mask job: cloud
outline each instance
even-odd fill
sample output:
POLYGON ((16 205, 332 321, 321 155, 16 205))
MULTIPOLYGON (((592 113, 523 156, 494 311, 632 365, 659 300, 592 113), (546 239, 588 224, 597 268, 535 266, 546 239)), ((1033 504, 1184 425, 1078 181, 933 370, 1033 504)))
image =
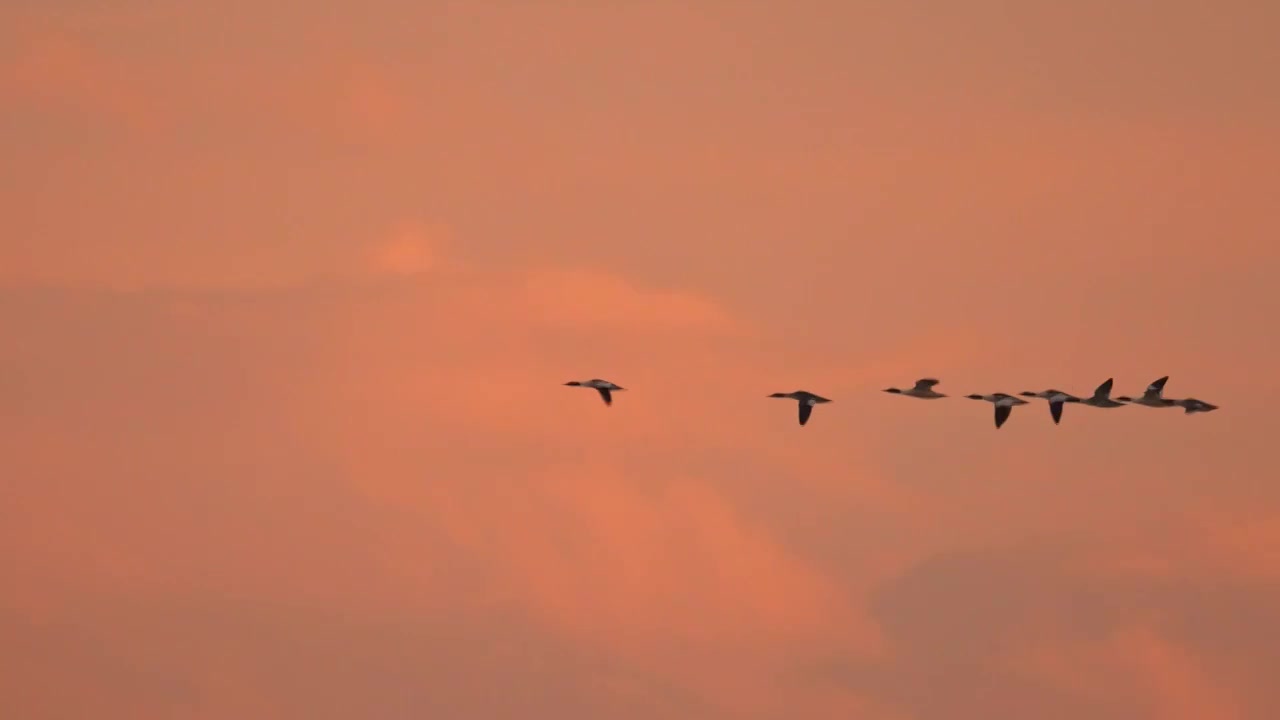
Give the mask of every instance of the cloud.
POLYGON ((1264 717, 1262 710, 1276 701, 1274 688, 1249 668, 1271 660, 1273 629, 1254 610, 1239 607, 1244 598, 1256 598, 1257 609, 1276 599, 1276 587, 1254 583, 1212 591, 1219 582, 1202 576, 1173 581, 1098 573, 1092 558, 1095 551, 1079 544, 1035 542, 934 555, 876 591, 875 613, 894 652, 884 661, 838 664, 826 668, 827 676, 886 701, 920 720, 938 718, 1014 717, 1033 710, 1039 717, 1070 718, 1086 711, 1103 718, 1188 717, 1264 717), (1247 625, 1260 633, 1239 632, 1247 625))
POLYGON ((1152 693, 1155 701, 1154 716, 1179 720, 1210 717, 1231 720, 1243 717, 1239 705, 1228 690, 1220 686, 1206 674, 1194 654, 1167 639, 1148 626, 1139 625, 1121 631, 1114 640, 1114 651, 1121 666, 1129 668, 1152 693))
POLYGON ((388 239, 378 245, 371 254, 370 263, 374 272, 396 275, 416 275, 431 270, 436 264, 436 249, 443 231, 414 222, 406 222, 396 229, 388 239))
POLYGON ((423 129, 414 121, 423 119, 413 94, 407 91, 387 67, 367 60, 352 60, 339 70, 342 78, 337 103, 342 123, 350 138, 365 144, 377 145, 387 143, 400 144, 412 137, 416 126, 419 133, 423 129))
POLYGON ((0 624, 9 629, 10 649, 26 660, 0 680, 10 707, 45 711, 51 717, 76 717, 88 712, 107 718, 150 717, 218 718, 233 714, 337 719, 368 713, 387 718, 409 718, 425 712, 435 717, 464 717, 479 712, 491 718, 526 718, 530 711, 578 716, 697 718, 697 709, 680 691, 562 642, 553 635, 506 612, 460 601, 445 615, 370 615, 336 611, 306 603, 273 604, 218 596, 165 601, 113 601, 97 597, 76 607, 75 620, 33 627, 22 617, 0 611, 0 624), (58 691, 67 684, 77 687, 76 694, 58 691))
MULTIPOLYGON (((576 350, 609 348, 621 368, 641 369, 654 358, 633 353, 679 338, 684 352, 659 358, 658 373, 673 373, 684 353, 710 357, 718 340, 744 328, 723 306, 695 292, 644 287, 606 272, 556 268, 502 274, 448 261, 427 272, 270 290, 138 291, 6 290, 5 317, 21 349, 4 360, 12 406, 0 444, 18 478, 2 511, 7 562, 23 587, 3 604, 31 643, 52 643, 40 671, 61 676, 125 660, 85 655, 87 647, 112 641, 110 622, 137 626, 128 666, 143 676, 159 673, 179 697, 201 697, 212 708, 319 708, 278 667, 295 664, 317 682, 343 675, 343 688, 318 693, 340 707, 421 678, 346 674, 343 662, 306 659, 317 647, 342 647, 372 665, 445 663, 428 638, 445 616, 460 624, 461 664, 506 677, 540 656, 589 684, 540 697, 547 707, 668 708, 665 714, 780 712, 787 707, 861 707, 871 701, 835 688, 819 703, 780 671, 825 644, 857 657, 879 652, 878 632, 860 605, 732 489, 743 482, 762 487, 777 470, 771 459, 742 475, 724 476, 723 463, 677 466, 692 441, 733 449, 750 418, 710 425, 689 417, 667 422, 661 396, 643 385, 611 409, 561 386, 576 350), (518 659, 489 662, 508 631, 529 633, 518 659), (261 667, 275 689, 238 666, 264 655, 283 665, 261 667), (169 633, 186 622, 199 626, 186 649, 174 647, 169 633), (409 631, 410 642, 371 629, 375 617, 409 631), (625 447, 626 427, 646 438, 644 448, 625 447), (92 618, 77 631, 56 630, 75 615, 92 618), (172 608, 154 620, 131 608, 172 608), (330 629, 334 615, 359 631, 330 629), (270 608, 307 607, 299 618, 270 608), (477 605, 494 616, 466 620, 477 605)), ((133 675, 93 691, 103 702, 142 713, 143 703, 133 675)), ((505 705, 454 689, 457 708, 501 714, 505 705)), ((426 226, 408 225, 392 239, 422 241, 426 226)), ((33 707, 50 699, 29 691, 22 695, 33 707)), ((156 696, 147 707, 169 707, 170 696, 156 696)))
POLYGON ((588 328, 595 330, 627 330, 636 326, 662 325, 682 330, 715 327, 725 328, 731 320, 722 309, 704 299, 677 291, 651 289, 640 291, 620 276, 578 269, 547 268, 526 273, 523 290, 531 308, 541 322, 563 327, 588 328))
MULTIPOLYGON (((1243 719, 1275 698, 1255 667, 1275 667, 1266 604, 1277 598, 1264 512, 1240 513, 1250 487, 1225 488, 1203 503, 1203 481, 1171 470, 1204 465, 1212 434, 1173 415, 1159 434, 1112 437, 1104 422, 1026 425, 1014 446, 988 429, 957 425, 970 406, 842 396, 812 425, 797 431, 792 409, 763 398, 784 368, 754 325, 705 292, 651 286, 603 269, 557 266, 499 270, 447 255, 445 227, 407 221, 373 237, 430 251, 431 268, 406 274, 379 271, 375 240, 351 276, 272 290, 6 290, 0 317, 15 339, 0 365, 0 390, 10 407, 0 445, 17 478, 0 513, 0 538, 19 582, 3 606, 32 642, 55 643, 44 672, 61 658, 86 672, 120 658, 85 658, 86 648, 113 638, 97 625, 59 636, 69 617, 102 606, 93 623, 128 622, 149 634, 147 657, 179 655, 164 676, 183 692, 227 693, 210 707, 318 707, 281 665, 345 683, 331 691, 335 707, 425 681, 404 674, 403 663, 447 663, 427 647, 440 628, 424 617, 464 617, 454 631, 474 644, 463 665, 505 677, 540 661, 591 678, 590 685, 525 696, 554 707, 664 708, 668 716, 855 712, 875 718, 1008 717, 1042 711, 1062 717, 1099 707, 1128 718, 1176 701, 1179 682, 1193 707, 1233 706, 1243 719), (178 652, 165 625, 122 607, 179 607, 174 623, 203 624, 200 651, 178 652), (596 371, 633 387, 610 408, 562 381, 596 371), (374 630, 307 629, 335 618, 412 629, 407 647, 374 630), (346 648, 389 679, 306 656, 332 645, 346 648), (274 662, 256 675, 236 668, 265 653, 274 662), (236 640, 224 646, 206 626, 233 629, 236 640), (511 658, 507 632, 533 644, 511 658), (1130 458, 1143 458, 1150 475, 1128 473, 1130 458), (301 607, 312 613, 294 619, 270 609, 301 607)), ((502 714, 507 706, 459 688, 451 707, 502 714)), ((136 708, 136 693, 101 690, 95 696, 136 708)), ((931 354, 924 340, 900 357, 912 363, 931 354)), ((858 384, 881 371, 853 368, 858 384)))
POLYGON ((647 475, 628 480, 606 466, 557 466, 520 478, 518 487, 485 483, 480 491, 440 490, 426 506, 439 509, 436 522, 446 524, 455 540, 486 558, 504 558, 509 567, 508 592, 527 595, 539 615, 580 643, 600 645, 648 672, 701 694, 707 703, 730 708, 757 707, 780 700, 763 688, 773 684, 772 674, 819 643, 837 643, 854 653, 872 653, 876 648, 876 631, 823 575, 771 539, 768 532, 743 518, 728 500, 697 477, 647 475), (744 675, 763 685, 760 695, 741 686, 744 675))
MULTIPOLYGON (((812 8, 775 17, 758 9, 690 10, 687 2, 591 10, 397 3, 320 16, 294 0, 237 14, 216 3, 26 3, 21 22, 0 21, 0 80, 11 159, 1 240, 0 466, 0 565, 10 570, 0 615, 8 639, 0 694, 31 714, 220 717, 804 717, 892 720, 1266 715, 1277 703, 1276 485, 1268 478, 1274 393, 1250 379, 1269 371, 1272 231, 1275 137, 1235 53, 1193 68, 1191 85, 1098 88, 1090 68, 1045 86, 1041 65, 1008 62, 1026 35, 975 23, 1007 88, 950 82, 978 66, 938 68, 958 52, 906 11, 812 8), (949 395, 1061 385, 1084 393, 1111 374, 1126 393, 1161 375, 1224 408, 1210 416, 1079 408, 1058 427, 1034 404, 996 433, 988 406, 959 399, 924 404, 877 392, 930 374, 949 395), (770 392, 800 387, 835 398, 806 428, 770 392), (562 381, 596 376, 628 386, 612 407, 562 381), (1051 103, 1007 93, 1027 79, 1058 93, 1051 103)), ((1174 34, 1205 34, 1185 12, 1174 34)), ((1024 17, 1042 30, 1066 17, 1024 17)))
POLYGON ((0 90, 19 108, 30 106, 64 113, 72 117, 87 113, 118 123, 128 130, 153 132, 158 130, 165 114, 154 93, 136 81, 139 73, 119 58, 94 48, 83 38, 73 33, 59 30, 26 28, 17 34, 17 49, 10 57, 0 59, 0 90))
POLYGON ((1273 512, 1257 509, 1247 513, 1215 511, 1202 512, 1189 524, 1188 535, 1199 541, 1196 548, 1188 548, 1188 553, 1179 556, 1196 563, 1195 571, 1229 574, 1238 580, 1273 582, 1280 581, 1280 516, 1273 512))

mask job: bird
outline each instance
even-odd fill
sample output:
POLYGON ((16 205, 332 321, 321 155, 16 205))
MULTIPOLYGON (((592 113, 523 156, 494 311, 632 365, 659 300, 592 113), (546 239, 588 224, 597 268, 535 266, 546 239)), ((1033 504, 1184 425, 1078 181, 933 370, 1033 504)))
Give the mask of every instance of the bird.
POLYGON ((1097 387, 1091 397, 1085 398, 1080 400, 1081 404, 1102 408, 1111 408, 1124 406, 1125 403, 1114 400, 1110 398, 1110 394, 1113 384, 1113 378, 1110 378, 1097 387))
POLYGON ((903 395, 923 399, 934 399, 947 397, 947 395, 939 393, 933 390, 933 387, 939 383, 938 379, 924 378, 916 381, 913 387, 904 390, 892 387, 884 390, 884 392, 903 395))
POLYGON ((995 426, 998 430, 1005 422, 1011 413, 1013 407, 1017 405, 1028 404, 1028 402, 1017 397, 1003 393, 995 393, 990 395, 972 394, 965 396, 971 399, 988 401, 993 403, 995 407, 995 426))
POLYGON ((598 379, 592 379, 585 381, 572 381, 564 383, 566 386, 585 387, 592 388, 597 390, 606 406, 611 406, 612 402, 612 391, 624 391, 625 389, 609 381, 598 379))
POLYGON ((1028 397, 1036 397, 1048 400, 1051 414, 1054 424, 1059 424, 1061 417, 1064 403, 1068 402, 1079 403, 1081 399, 1059 390, 1051 389, 1039 393, 1028 391, 1022 392, 1021 395, 1028 397))
POLYGON ((799 390, 789 393, 784 393, 780 392, 769 395, 770 398, 788 398, 798 400, 798 414, 799 423, 802 427, 806 424, 812 412, 814 405, 824 403, 831 402, 831 400, 803 390, 799 390))
POLYGON ((1173 401, 1176 405, 1184 408, 1185 414, 1192 414, 1202 412, 1209 412, 1217 409, 1219 407, 1194 398, 1187 398, 1173 401))
POLYGON ((1124 396, 1120 396, 1115 399, 1122 402, 1160 408, 1167 407, 1172 407, 1176 405, 1176 401, 1163 398, 1162 391, 1170 376, 1164 376, 1152 382, 1145 390, 1142 396, 1135 398, 1124 396))

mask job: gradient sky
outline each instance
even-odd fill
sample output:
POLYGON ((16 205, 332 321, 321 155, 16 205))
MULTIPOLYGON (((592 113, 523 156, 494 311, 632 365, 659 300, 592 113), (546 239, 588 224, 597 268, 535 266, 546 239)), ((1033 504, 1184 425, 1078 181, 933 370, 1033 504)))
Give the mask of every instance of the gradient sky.
POLYGON ((0 9, 0 498, 0 715, 31 720, 454 718, 1005 720, 1271 720, 1280 714, 1280 465, 1274 453, 1280 217, 1280 4, 1226 0, 1030 2, 563 0, 559 2, 9 0, 0 9), (995 432, 989 407, 960 396, 1057 387, 1084 394, 1109 376, 1125 395, 1168 373, 1167 394, 1221 404, 1214 414, 1069 406, 1059 427, 1037 400, 995 432), (764 396, 801 387, 834 399, 800 429, 793 404, 764 396), (929 404, 878 392, 926 375, 955 397, 929 404), (565 380, 604 377, 630 388, 609 408, 565 380))

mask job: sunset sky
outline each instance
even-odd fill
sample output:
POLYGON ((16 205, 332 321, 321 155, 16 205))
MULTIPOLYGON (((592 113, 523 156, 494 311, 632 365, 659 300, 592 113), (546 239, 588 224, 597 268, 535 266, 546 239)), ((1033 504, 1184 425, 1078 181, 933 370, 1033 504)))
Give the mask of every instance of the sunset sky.
POLYGON ((299 0, 7 0, 0 18, 0 717, 27 720, 792 720, 1274 720, 1280 712, 1280 467, 1275 450, 1280 360, 1280 4, 1263 0, 922 1, 918 0, 371 0, 318 3, 299 0), (1129 396, 1164 374, 1167 394, 1220 404, 1217 412, 1068 406, 1058 427, 1038 399, 995 430, 990 406, 963 395, 1058 388, 1085 395, 1109 376, 1129 396), (765 397, 802 388, 833 399, 798 427, 794 403, 765 397), (880 392, 934 376, 949 399, 927 402, 880 392), (595 377, 625 386, 612 405, 563 382, 595 377))

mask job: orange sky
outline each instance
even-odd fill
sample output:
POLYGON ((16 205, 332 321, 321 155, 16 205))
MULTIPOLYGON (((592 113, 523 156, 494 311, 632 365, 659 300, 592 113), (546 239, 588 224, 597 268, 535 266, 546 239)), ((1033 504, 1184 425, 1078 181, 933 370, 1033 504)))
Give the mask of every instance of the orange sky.
POLYGON ((836 1, 352 2, 17 2, 0 7, 0 486, 1 714, 33 719, 497 718, 991 720, 1270 720, 1280 712, 1280 465, 1274 458, 1279 250, 1280 5, 1258 1, 945 3, 836 1), (1218 413, 1070 407, 1056 428, 1039 400, 994 431, 989 408, 959 396, 1058 387, 1083 394, 1111 375, 1125 395, 1168 373, 1167 394, 1221 404, 1218 413), (834 399, 799 429, 793 404, 764 396, 801 387, 834 399), (956 398, 926 403, 878 392, 925 375, 956 398), (603 376, 628 388, 610 408, 563 381, 603 376))

